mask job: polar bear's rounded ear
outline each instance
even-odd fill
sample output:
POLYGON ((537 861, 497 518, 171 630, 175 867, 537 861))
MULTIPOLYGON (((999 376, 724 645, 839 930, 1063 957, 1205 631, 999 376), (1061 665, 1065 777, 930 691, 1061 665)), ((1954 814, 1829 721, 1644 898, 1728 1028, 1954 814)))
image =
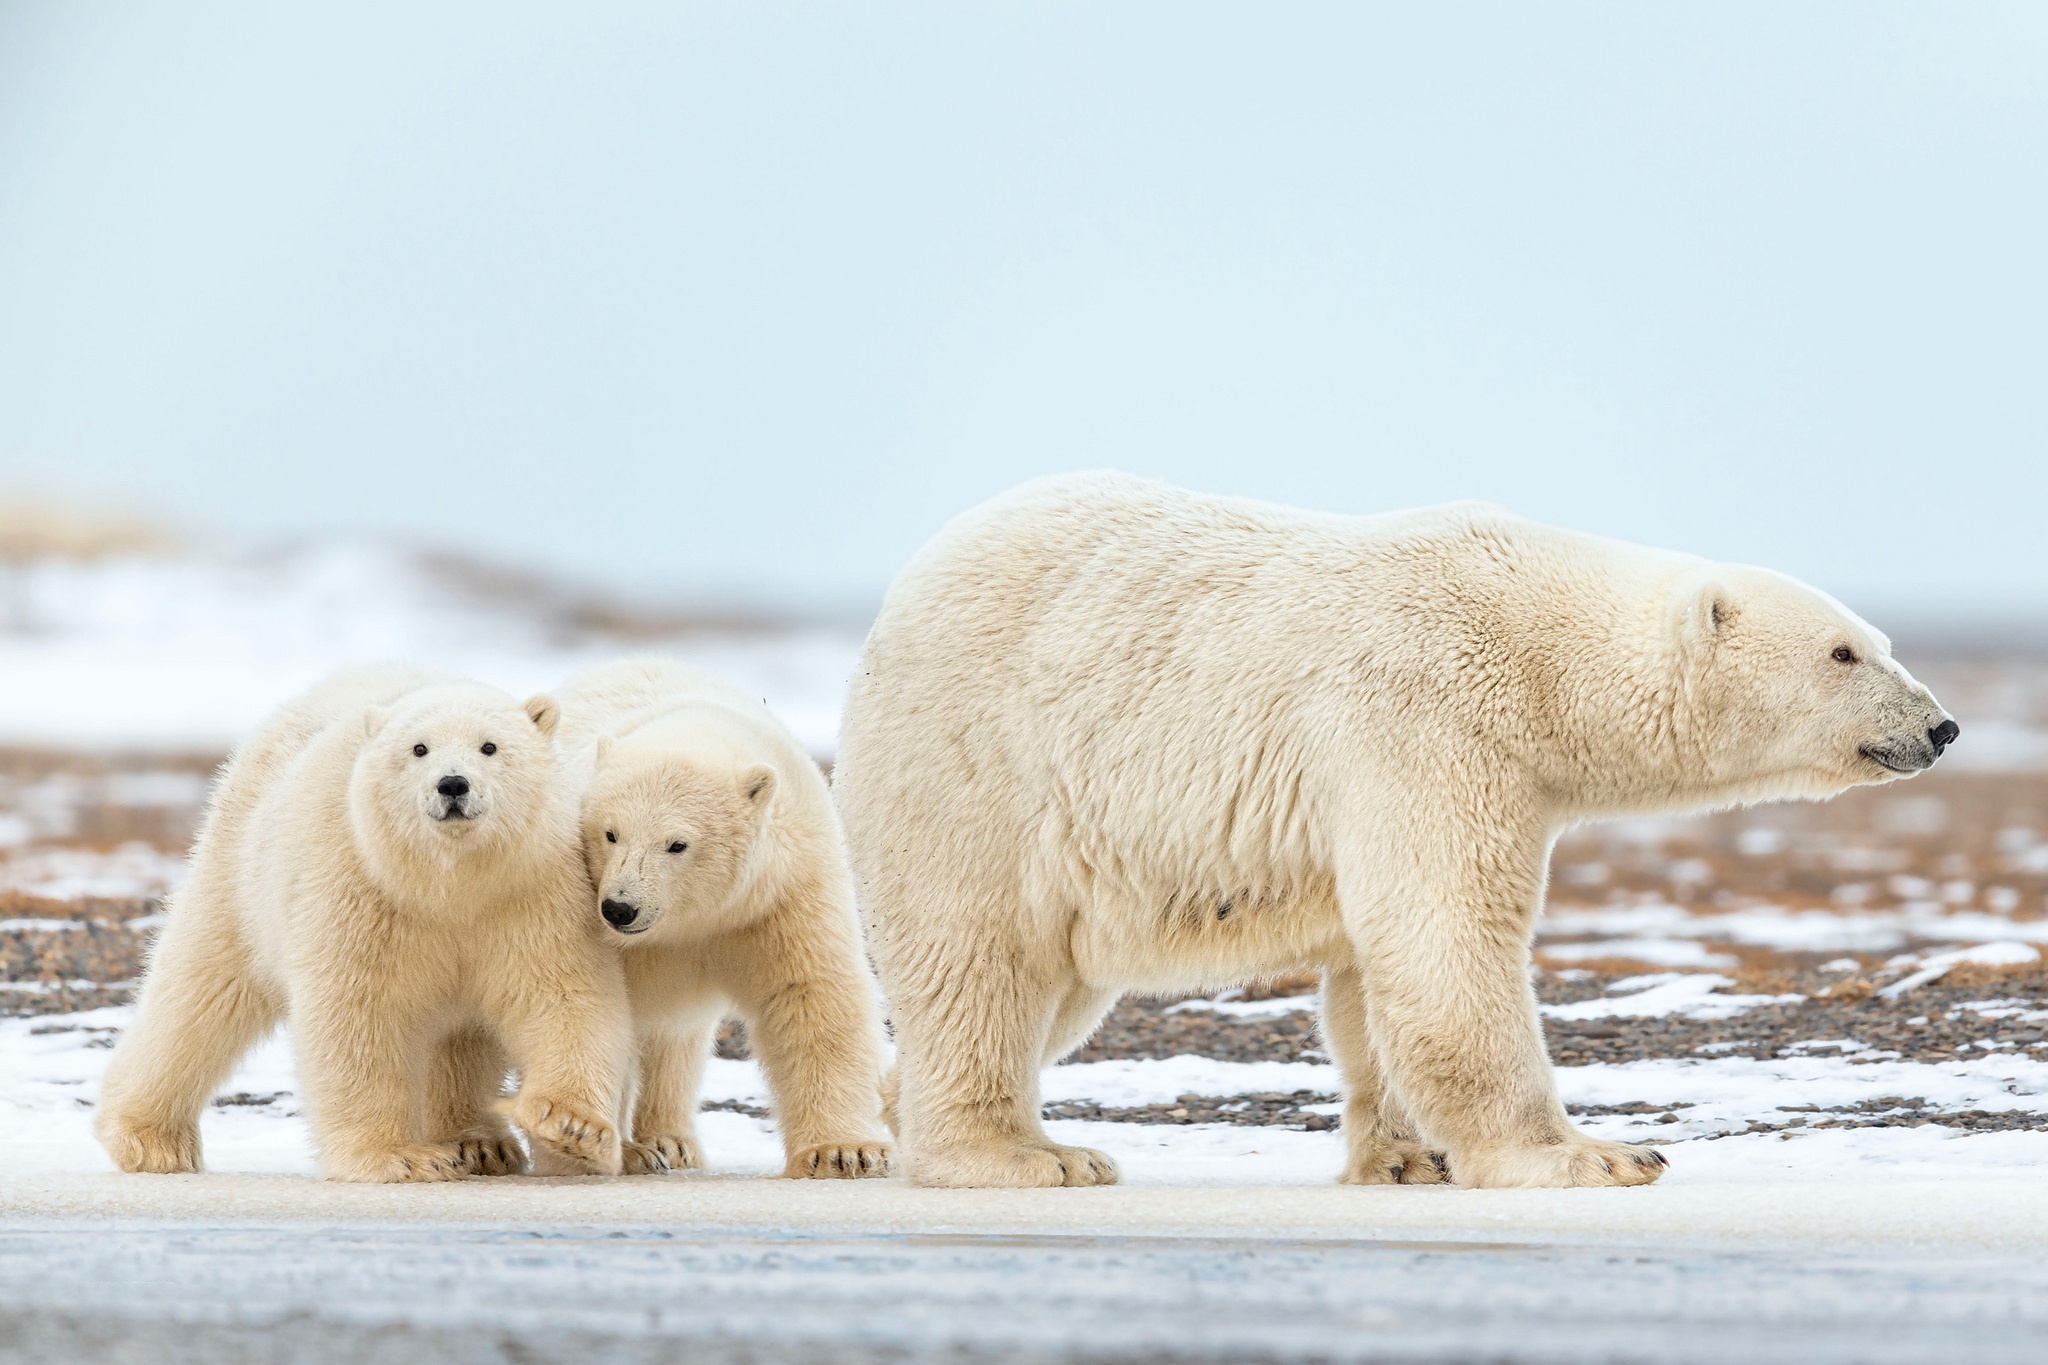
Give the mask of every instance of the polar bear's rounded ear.
POLYGON ((560 717, 559 703, 551 695, 537 694, 526 700, 523 706, 524 712, 543 735, 552 737, 560 717))
POLYGON ((757 806, 764 806, 773 792, 775 784, 775 773, 771 765, 759 764, 750 768, 741 775, 739 782, 740 789, 748 801, 757 806))
POLYGON ((363 735, 365 739, 373 738, 384 728, 389 716, 389 708, 374 706, 366 709, 363 716, 363 735))
POLYGON ((599 736, 596 745, 596 762, 600 767, 608 761, 614 746, 614 738, 608 734, 599 736))
POLYGON ((1682 594, 1678 605, 1680 614, 1679 630, 1684 644, 1692 648, 1709 647, 1721 637, 1740 615, 1741 607, 1729 585, 1716 577, 1690 584, 1690 591, 1682 594))

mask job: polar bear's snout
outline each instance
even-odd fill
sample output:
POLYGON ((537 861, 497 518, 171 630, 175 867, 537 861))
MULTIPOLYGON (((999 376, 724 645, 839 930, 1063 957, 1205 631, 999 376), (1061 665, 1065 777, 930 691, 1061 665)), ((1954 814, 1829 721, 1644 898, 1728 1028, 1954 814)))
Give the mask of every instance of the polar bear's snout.
POLYGON ((439 778, 434 789, 436 799, 430 812, 432 818, 438 821, 469 820, 479 814, 475 794, 470 780, 463 775, 450 773, 439 778))
POLYGON ((1928 738, 1936 759, 1940 758, 1947 746, 1959 736, 1960 728, 1954 718, 1944 718, 1940 724, 1928 731, 1928 738))
POLYGON ((1938 722, 1925 730, 1924 737, 1910 735, 1898 737, 1881 744, 1866 744, 1859 749, 1864 757, 1893 773, 1912 774, 1931 768, 1960 734, 1960 727, 1953 718, 1944 715, 1938 722))
POLYGON ((607 896, 601 903, 601 915, 613 928, 623 933, 640 933, 646 926, 637 929, 633 927, 640 914, 639 908, 633 904, 607 896))

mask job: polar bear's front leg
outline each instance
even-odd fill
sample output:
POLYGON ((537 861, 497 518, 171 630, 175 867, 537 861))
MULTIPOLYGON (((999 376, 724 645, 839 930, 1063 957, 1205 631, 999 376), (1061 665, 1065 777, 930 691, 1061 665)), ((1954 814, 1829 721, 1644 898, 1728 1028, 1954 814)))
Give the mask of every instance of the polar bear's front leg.
POLYGON ((452 1141, 425 1142, 421 1125, 422 1073, 431 1059, 432 1036, 423 1002, 439 998, 436 992, 386 992, 382 998, 364 998, 361 982, 376 982, 387 987, 404 978, 397 973, 365 970, 365 964, 350 963, 329 969, 299 990, 292 1013, 292 1030, 298 1070, 321 1170, 331 1179, 367 1182, 426 1182, 458 1180, 471 1174, 460 1147, 452 1141))
POLYGON ((737 1002, 749 1025, 749 1043, 769 1082, 785 1151, 786 1178, 862 1178, 888 1175, 893 1150, 882 1122, 882 1036, 872 983, 860 967, 857 947, 849 943, 841 953, 777 960, 765 954, 755 959, 756 976, 740 986, 737 1002))
POLYGON ((1446 1157, 1423 1143, 1399 1102, 1386 1092, 1378 1061, 1372 1054, 1364 987, 1355 964, 1326 967, 1321 986, 1321 1032, 1343 1078, 1347 1097, 1342 1126, 1348 1157, 1339 1181, 1352 1184, 1438 1184, 1450 1179, 1446 1157))
POLYGON ((534 1144, 533 1169, 536 1174, 621 1174, 622 1156, 618 1118, 622 1116, 627 1067, 633 1054, 629 1011, 616 953, 578 943, 544 945, 543 960, 500 964, 505 979, 497 981, 484 1006, 499 1028, 522 1079, 512 1118, 534 1144))
POLYGON ((641 1030, 639 1041, 639 1083, 632 1119, 632 1138, 623 1144, 623 1169, 625 1174, 656 1174, 672 1171, 702 1169, 705 1163, 694 1127, 702 1074, 717 1033, 718 1019, 693 1022, 641 1030))
POLYGON ((469 1174, 489 1176, 519 1174, 527 1169, 527 1158, 504 1113, 503 1094, 509 1067, 502 1047, 487 1029, 473 1025, 456 1030, 437 1045, 429 1070, 426 1103, 426 1130, 430 1142, 456 1145, 469 1174))
POLYGON ((1365 987, 1372 1052, 1386 1068, 1385 1087, 1404 1102, 1424 1136, 1445 1149, 1452 1179, 1466 1187, 1560 1187, 1642 1185, 1658 1179, 1667 1163, 1654 1149, 1588 1138, 1572 1127, 1557 1093, 1527 972, 1531 931, 1540 901, 1548 832, 1535 827, 1516 837, 1480 823, 1504 816, 1499 808, 1478 812, 1438 812, 1406 829, 1387 819, 1372 828, 1385 843, 1354 847, 1339 875, 1340 902, 1365 987))

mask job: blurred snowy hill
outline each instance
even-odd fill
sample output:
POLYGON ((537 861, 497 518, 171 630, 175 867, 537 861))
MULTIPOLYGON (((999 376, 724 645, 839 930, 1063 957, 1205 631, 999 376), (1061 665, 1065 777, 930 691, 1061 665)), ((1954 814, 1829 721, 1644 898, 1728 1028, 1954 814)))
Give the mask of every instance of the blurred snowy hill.
POLYGON ((257 725, 269 710, 331 670, 353 663, 400 659, 483 678, 520 694, 550 688, 582 668, 629 653, 656 653, 717 671, 763 696, 821 758, 831 754, 841 695, 860 643, 861 628, 633 609, 553 582, 442 553, 361 541, 313 541, 269 547, 191 548, 139 525, 55 514, 48 524, 18 513, 0 517, 0 746, 222 752, 257 725))

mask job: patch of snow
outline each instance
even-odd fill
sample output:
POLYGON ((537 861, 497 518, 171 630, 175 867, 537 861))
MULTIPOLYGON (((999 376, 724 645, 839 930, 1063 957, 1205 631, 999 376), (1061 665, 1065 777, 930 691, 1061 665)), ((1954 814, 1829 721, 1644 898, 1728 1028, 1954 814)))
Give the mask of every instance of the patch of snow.
POLYGON ((1582 942, 1541 944, 1539 951, 1545 958, 1561 961, 1583 961, 1613 958, 1673 967, 1724 968, 1738 965, 1738 959, 1730 955, 1713 953, 1697 940, 1668 938, 1619 938, 1582 942))
POLYGON ((1272 1018, 1300 1012, 1310 1012, 1318 1009, 1319 995, 1310 994, 1253 1001, 1233 1000, 1223 998, 1186 1000, 1167 1007, 1167 1013, 1188 1012, 1210 1013, 1240 1019, 1272 1018))
POLYGON ((1706 1020, 1726 1018, 1760 1006, 1798 1003, 1805 998, 1799 995, 1717 995, 1718 988, 1734 984, 1728 977, 1705 974, 1679 974, 1641 991, 1618 998, 1611 996, 1568 1004, 1542 1006, 1541 1011, 1546 1017, 1564 1020, 1583 1020, 1624 1017, 1658 1017, 1673 1016, 1706 1020))
POLYGON ((1590 909, 1550 909, 1538 923, 1539 938, 1690 939, 1792 951, 1848 951, 1875 952, 1897 950, 1912 938, 1951 942, 2009 939, 2048 944, 2048 920, 2016 922, 1991 913, 1947 910, 1937 901, 1915 901, 1895 911, 1872 910, 1846 914, 1827 911, 1793 911, 1767 905, 1723 913, 1695 914, 1680 906, 1661 902, 1590 909))
POLYGON ((2018 966, 2040 961, 2039 951, 2030 944, 2007 940, 1992 942, 1926 957, 1918 970, 1877 992, 1883 998, 1895 998, 1939 978, 1955 967, 1966 964, 1994 966, 2018 966))
POLYGON ((69 848, 46 848, 14 853, 0 863, 0 889, 51 900, 108 899, 162 896, 183 882, 185 859, 179 855, 167 854, 141 842, 130 842, 108 852, 69 848))

